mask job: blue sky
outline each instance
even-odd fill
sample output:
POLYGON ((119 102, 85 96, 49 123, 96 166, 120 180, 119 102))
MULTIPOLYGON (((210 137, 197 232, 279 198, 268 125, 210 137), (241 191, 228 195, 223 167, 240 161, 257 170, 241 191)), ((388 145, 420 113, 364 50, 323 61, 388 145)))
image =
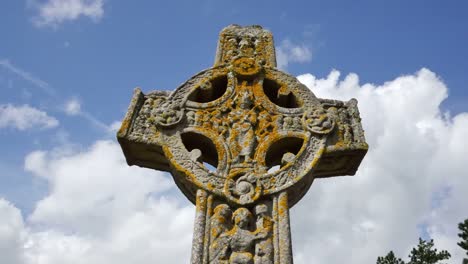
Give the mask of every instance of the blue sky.
MULTIPOLYGON (((123 118, 134 88, 138 86, 145 92, 157 89, 172 90, 198 72, 212 66, 219 32, 224 27, 230 24, 250 25, 259 24, 273 32, 277 49, 285 52, 281 64, 282 69, 294 75, 313 76, 320 83, 307 79, 311 87, 322 87, 327 80, 333 83, 333 68, 341 73, 341 81, 352 72, 359 76, 359 83, 380 87, 396 85, 400 76, 409 76, 417 80, 433 80, 448 96, 440 95, 433 108, 435 117, 450 113, 443 121, 448 130, 454 129, 456 116, 462 117, 468 110, 468 15, 468 3, 464 1, 386 1, 380 0, 364 1, 155 1, 78 0, 5 0, 0 5, 0 107, 0 143, 3 149, 0 153, 0 197, 12 204, 23 215, 26 226, 34 227, 37 223, 28 219, 38 207, 39 202, 53 193, 58 184, 25 165, 27 158, 37 150, 50 153, 50 164, 62 157, 84 153, 99 140, 114 140, 115 131, 110 126, 123 118), (26 112, 30 113, 29 117, 14 115, 26 112), (17 118, 27 121, 22 128, 17 118), (3 119, 7 109, 13 113, 3 119), (425 67, 431 72, 418 72, 425 67)), ((451 193, 436 195, 439 189, 450 189, 450 185, 437 182, 430 189, 429 196, 442 200, 451 193)), ((430 227, 433 220, 419 217, 412 228, 416 231, 421 225, 430 227)), ((188 204, 169 189, 167 196, 174 195, 182 207, 188 204)), ((430 205, 435 203, 434 198, 426 202, 429 208, 420 215, 430 214, 430 205)), ((446 236, 455 241, 452 229, 446 236)), ((307 245, 306 239, 298 239, 301 245, 307 245)), ((55 224, 46 223, 52 230, 55 224)))

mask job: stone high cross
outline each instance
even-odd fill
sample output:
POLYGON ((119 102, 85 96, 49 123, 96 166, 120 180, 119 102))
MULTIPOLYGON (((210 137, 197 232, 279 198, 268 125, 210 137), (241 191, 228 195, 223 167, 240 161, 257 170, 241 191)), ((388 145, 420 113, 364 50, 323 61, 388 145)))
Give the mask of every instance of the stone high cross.
POLYGON ((156 91, 144 95, 138 87, 134 93, 128 112, 118 133, 118 139, 129 165, 135 165, 170 172, 181 191, 196 207, 191 264, 293 264, 290 228, 289 209, 304 196, 316 178, 346 175, 354 175, 368 148, 365 139, 355 98, 346 102, 318 98, 294 77, 276 69, 276 60, 272 34, 258 26, 242 27, 232 24, 221 31, 214 66, 195 75, 172 92, 156 91))

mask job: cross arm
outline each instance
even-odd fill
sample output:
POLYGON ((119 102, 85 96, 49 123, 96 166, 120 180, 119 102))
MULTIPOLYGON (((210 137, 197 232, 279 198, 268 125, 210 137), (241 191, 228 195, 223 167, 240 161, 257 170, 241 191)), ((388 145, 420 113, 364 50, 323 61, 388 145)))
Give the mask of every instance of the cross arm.
POLYGON ((338 176, 351 176, 355 174, 368 149, 368 145, 366 142, 356 99, 352 99, 346 102, 336 100, 324 99, 318 99, 328 112, 333 114, 336 121, 336 127, 328 138, 323 156, 320 160, 314 173, 315 177, 320 178, 338 176))
POLYGON ((140 88, 135 88, 132 99, 125 117, 117 134, 117 139, 121 146, 128 165, 133 165, 165 171, 170 171, 169 162, 163 152, 162 145, 157 136, 158 132, 155 128, 151 115, 151 110, 164 102, 171 92, 166 91, 157 91, 144 95, 140 88))

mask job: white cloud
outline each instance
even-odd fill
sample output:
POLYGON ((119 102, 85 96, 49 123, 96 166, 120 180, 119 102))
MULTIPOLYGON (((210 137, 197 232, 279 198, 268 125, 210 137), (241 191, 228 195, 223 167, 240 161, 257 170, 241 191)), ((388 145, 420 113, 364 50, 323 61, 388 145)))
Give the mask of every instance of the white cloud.
POLYGON ((193 225, 194 208, 186 202, 182 204, 170 195, 166 198, 167 192, 176 188, 169 176, 164 173, 140 168, 127 166, 119 145, 113 141, 98 141, 88 149, 80 152, 69 153, 55 150, 49 151, 35 151, 26 156, 25 169, 49 182, 51 191, 48 196, 38 202, 35 209, 28 218, 30 227, 40 226, 40 230, 29 232, 24 252, 29 264, 36 263, 52 264, 59 263, 95 264, 109 262, 118 264, 131 263, 154 263, 155 259, 163 263, 180 263, 182 258, 188 263, 193 225))
POLYGON ((61 264, 65 263, 84 264, 98 264, 111 262, 117 264, 140 263, 144 264, 159 263, 188 263, 190 250, 193 215, 193 206, 182 206, 178 203, 164 198, 153 199, 149 197, 141 209, 133 211, 127 216, 118 216, 121 223, 112 227, 112 233, 106 235, 59 231, 59 228, 49 225, 45 228, 35 230, 25 227, 19 210, 4 200, 0 200, 0 216, 2 220, 0 224, 0 253, 4 262, 10 264, 61 264))
POLYGON ((113 227, 113 232, 105 236, 85 235, 77 233, 71 235, 64 232, 58 232, 52 229, 45 231, 33 232, 29 233, 29 244, 25 253, 29 264, 43 263, 48 264, 74 263, 79 264, 93 264, 108 263, 123 264, 134 263, 151 264, 156 262, 161 263, 189 263, 189 256, 190 250, 193 213, 193 207, 182 207, 177 203, 173 201, 162 199, 155 200, 149 199, 143 208, 132 212, 127 217, 119 216, 121 223, 113 227))
POLYGON ((435 238, 436 247, 448 249, 453 256, 449 263, 461 263, 461 250, 456 244, 457 238, 456 234, 457 224, 467 217, 468 206, 466 202, 468 185, 465 166, 468 162, 468 152, 463 143, 468 132, 468 113, 463 113, 453 117, 440 111, 440 105, 447 96, 447 86, 433 73, 425 68, 413 75, 403 76, 379 86, 371 84, 360 84, 357 74, 350 74, 341 81, 339 71, 332 71, 327 78, 320 79, 310 74, 299 76, 300 81, 304 83, 319 97, 346 100, 357 98, 366 135, 370 148, 356 176, 319 180, 315 182, 308 194, 292 211, 294 243, 297 263, 327 262, 332 263, 375 263, 377 256, 386 254, 393 249, 401 258, 406 258, 420 235, 419 226, 427 225, 429 234, 435 238), (435 204, 437 193, 447 189, 442 196, 435 204))
POLYGON ((31 217, 34 222, 43 222, 60 224, 77 231, 90 233, 101 232, 111 228, 114 220, 118 221, 130 211, 143 208, 147 195, 153 192, 162 191, 169 187, 169 180, 160 173, 154 173, 150 170, 140 170, 126 165, 120 147, 112 141, 99 141, 87 151, 82 153, 64 154, 60 152, 50 152, 36 151, 29 154, 25 161, 25 168, 38 176, 43 177, 53 184, 53 190, 49 196, 39 202, 31 217))
POLYGON ((69 115, 76 115, 81 113, 81 104, 79 100, 75 98, 73 98, 66 102, 65 107, 65 113, 69 115))
POLYGON ((0 199, 0 254, 2 263, 8 263, 17 264, 24 263, 24 255, 23 246, 25 243, 26 234, 23 219, 19 210, 7 201, 1 198, 0 199))
POLYGON ((280 46, 276 47, 277 55, 277 64, 278 68, 282 69, 286 69, 289 64, 293 62, 299 63, 303 63, 310 62, 312 58, 312 52, 309 47, 304 44, 296 44, 292 42, 288 39, 282 41, 280 46))
POLYGON ((50 26, 55 27, 66 21, 72 21, 82 17, 87 17, 96 22, 100 20, 104 13, 103 7, 104 3, 104 0, 48 0, 45 2, 37 3, 36 1, 33 5, 38 10, 38 16, 34 20, 35 25, 40 27, 43 26, 50 26))
POLYGON ((58 126, 59 122, 58 120, 50 116, 45 112, 29 106, 29 105, 16 106, 9 104, 4 105, 0 105, 0 128, 4 128, 9 127, 15 128, 19 130, 24 130, 33 128, 37 127, 43 129, 48 128, 52 128, 58 126))
MULTIPOLYGON (((433 72, 423 69, 412 75, 402 76, 381 85, 360 84, 357 74, 350 74, 341 80, 339 71, 333 71, 325 78, 321 79, 309 74, 298 77, 319 97, 346 100, 357 97, 370 148, 356 176, 317 180, 304 198, 291 212, 295 263, 375 263, 377 257, 393 249, 399 257, 406 258, 411 248, 416 245, 420 233, 419 226, 425 225, 429 234, 435 239, 436 247, 449 250, 453 256, 449 263, 460 264, 462 253, 457 244, 456 224, 468 216, 466 165, 468 161, 468 150, 464 144, 468 129, 468 113, 462 113, 453 117, 440 111, 440 104, 447 96, 447 87, 433 72)), ((149 170, 127 166, 119 146, 114 141, 98 141, 88 149, 73 153, 57 151, 34 151, 26 157, 25 168, 36 176, 41 177, 49 183, 50 193, 38 202, 25 225, 16 208, 0 200, 0 219, 16 226, 10 236, 0 232, 0 241, 16 241, 8 244, 14 247, 8 252, 13 264, 19 263, 25 257, 28 264, 74 263, 79 264, 116 263, 188 263, 194 214, 194 207, 186 202, 182 204, 179 200, 184 199, 167 175, 149 170)))

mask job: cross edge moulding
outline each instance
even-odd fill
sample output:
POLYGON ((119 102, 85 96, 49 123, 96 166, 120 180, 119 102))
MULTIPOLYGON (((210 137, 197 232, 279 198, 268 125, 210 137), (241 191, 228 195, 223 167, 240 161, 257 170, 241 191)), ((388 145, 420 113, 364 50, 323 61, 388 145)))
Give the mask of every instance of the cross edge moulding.
POLYGON ((183 193, 196 207, 191 264, 293 264, 290 228, 289 209, 303 197, 310 187, 314 179, 355 174, 368 149, 364 136, 356 98, 346 102, 318 98, 294 77, 276 68, 276 57, 272 34, 260 26, 246 26, 230 25, 220 32, 214 66, 195 75, 172 92, 155 91, 145 94, 136 87, 128 110, 117 136, 128 164, 170 172, 176 184, 183 193))

